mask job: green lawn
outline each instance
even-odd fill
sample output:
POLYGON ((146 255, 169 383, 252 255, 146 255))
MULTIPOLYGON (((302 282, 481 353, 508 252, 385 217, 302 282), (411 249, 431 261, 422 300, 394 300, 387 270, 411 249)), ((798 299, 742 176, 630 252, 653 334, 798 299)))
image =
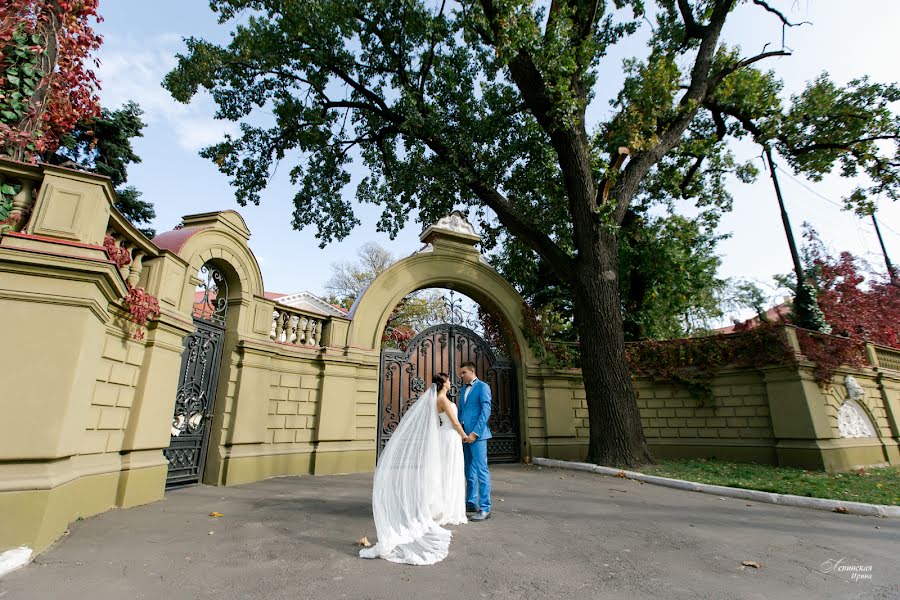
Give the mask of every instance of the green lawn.
POLYGON ((661 459, 657 465, 649 466, 639 469, 642 473, 702 483, 802 496, 889 505, 900 505, 900 467, 875 468, 865 469, 859 472, 829 473, 766 465, 729 462, 716 459, 661 459))

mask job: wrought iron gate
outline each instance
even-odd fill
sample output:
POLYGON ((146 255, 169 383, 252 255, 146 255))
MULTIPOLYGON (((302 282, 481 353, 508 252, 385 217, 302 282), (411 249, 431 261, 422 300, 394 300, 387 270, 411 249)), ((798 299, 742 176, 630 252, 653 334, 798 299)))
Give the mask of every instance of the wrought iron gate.
POLYGON ((202 478, 212 418, 224 337, 227 306, 227 294, 223 273, 209 265, 201 267, 202 287, 194 304, 193 314, 196 330, 184 338, 184 348, 172 423, 170 445, 164 452, 169 464, 166 486, 170 487, 199 482, 202 478))
POLYGON ((458 374, 459 367, 467 360, 476 363, 476 375, 490 385, 492 394, 492 410, 489 422, 492 438, 488 442, 488 456, 490 462, 513 462, 519 459, 519 430, 517 414, 517 389, 514 366, 511 360, 495 352, 482 337, 470 329, 459 325, 441 324, 425 330, 411 340, 405 350, 383 349, 381 357, 381 383, 379 396, 378 453, 382 450, 405 412, 428 387, 434 374, 444 372, 451 377, 450 398, 456 403, 462 384, 458 374))

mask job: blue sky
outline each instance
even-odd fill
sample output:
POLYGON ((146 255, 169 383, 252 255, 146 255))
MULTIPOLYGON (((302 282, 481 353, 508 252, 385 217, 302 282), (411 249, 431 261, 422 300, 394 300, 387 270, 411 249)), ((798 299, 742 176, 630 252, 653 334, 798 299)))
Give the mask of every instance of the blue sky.
MULTIPOLYGON (((199 149, 220 139, 224 132, 236 130, 235 124, 213 120, 214 106, 209 98, 197 97, 189 106, 175 102, 159 84, 164 74, 175 65, 175 54, 184 50, 183 37, 194 36, 227 43, 229 29, 219 24, 203 0, 138 2, 131 0, 101 0, 100 11, 105 20, 96 28, 105 38, 99 55, 103 105, 115 108, 131 98, 142 106, 148 126, 135 148, 144 161, 131 167, 128 180, 155 204, 158 216, 154 224, 159 232, 173 228, 184 214, 235 208, 245 217, 253 235, 249 243, 260 262, 267 290, 286 293, 307 290, 321 293, 333 262, 353 258, 361 244, 374 239, 400 257, 418 249, 419 226, 411 222, 394 242, 374 228, 381 209, 368 205, 356 207, 362 223, 346 240, 319 250, 312 228, 297 232, 290 228, 293 191, 283 172, 263 194, 261 206, 238 207, 227 180, 211 163, 197 155, 199 149)), ((900 3, 895 0, 867 0, 865 8, 841 9, 843 3, 802 0, 774 0, 792 19, 812 21, 814 25, 788 31, 787 43, 795 55, 766 63, 785 79, 786 95, 801 90, 805 82, 826 69, 839 84, 864 74, 879 82, 900 81, 895 57, 900 56, 900 38, 894 30, 900 19, 900 3)), ((722 277, 748 278, 769 285, 773 274, 790 270, 790 258, 770 180, 763 174, 755 184, 733 183, 734 210, 722 220, 721 229, 733 235, 719 246, 723 258, 722 277)), ((861 221, 834 205, 853 184, 833 177, 817 184, 782 176, 782 185, 794 230, 799 233, 802 221, 810 221, 834 250, 850 250, 884 270, 871 221, 861 221)), ((781 29, 776 20, 753 6, 744 6, 723 32, 726 42, 743 46, 748 54, 762 49, 764 42, 780 48, 781 29)), ((591 113, 603 118, 608 98, 617 91, 621 80, 620 59, 643 51, 638 39, 616 51, 615 60, 600 76, 606 87, 599 91, 591 113)), ((900 262, 900 206, 883 201, 879 211, 886 243, 895 263, 900 262)), ((757 157, 758 150, 749 145, 736 147, 740 159, 757 157)), ((355 188, 349 186, 345 193, 354 195, 355 188)), ((363 175, 358 168, 354 180, 363 175)))

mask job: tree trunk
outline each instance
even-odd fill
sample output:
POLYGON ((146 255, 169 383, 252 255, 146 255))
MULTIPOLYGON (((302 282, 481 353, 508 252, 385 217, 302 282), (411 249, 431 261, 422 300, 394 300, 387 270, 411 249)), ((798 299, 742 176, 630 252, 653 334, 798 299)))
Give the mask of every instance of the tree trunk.
POLYGON ((590 434, 587 461, 597 464, 621 467, 634 467, 652 462, 644 436, 635 393, 625 354, 623 322, 616 273, 615 256, 616 243, 612 235, 604 234, 602 254, 607 260, 601 260, 599 251, 594 258, 585 260, 573 286, 575 321, 581 343, 581 364, 589 414, 590 434))

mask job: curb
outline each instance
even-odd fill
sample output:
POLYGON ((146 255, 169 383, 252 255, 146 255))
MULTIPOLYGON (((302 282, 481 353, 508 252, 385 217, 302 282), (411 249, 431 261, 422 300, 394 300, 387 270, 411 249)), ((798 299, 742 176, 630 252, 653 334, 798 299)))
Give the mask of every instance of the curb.
POLYGON ((819 510, 846 513, 864 516, 889 517, 900 518, 900 506, 892 506, 834 500, 767 492, 700 483, 644 474, 637 472, 584 463, 542 458, 533 458, 533 465, 590 472, 611 476, 617 476, 652 484, 678 489, 773 504, 819 510))

